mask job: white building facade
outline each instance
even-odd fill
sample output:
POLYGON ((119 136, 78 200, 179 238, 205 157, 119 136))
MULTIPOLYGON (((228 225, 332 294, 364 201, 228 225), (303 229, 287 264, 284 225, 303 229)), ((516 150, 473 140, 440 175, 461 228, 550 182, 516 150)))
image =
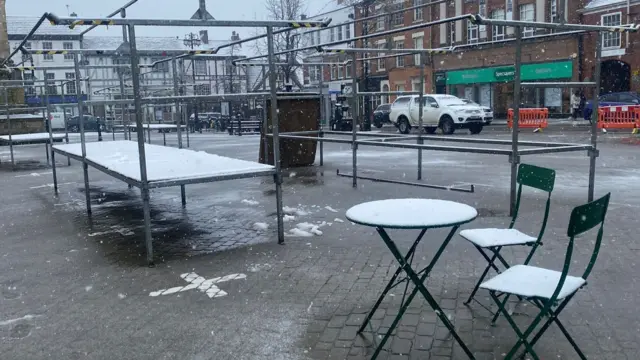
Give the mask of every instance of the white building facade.
MULTIPOLYGON (((126 68, 81 69, 81 77, 89 81, 82 81, 81 90, 76 89, 73 55, 69 54, 51 55, 33 55, 29 58, 18 53, 12 58, 14 65, 24 67, 34 66, 37 70, 25 70, 22 77, 26 80, 34 79, 41 80, 46 76, 50 80, 55 80, 55 86, 49 86, 49 101, 56 111, 63 111, 62 107, 55 105, 62 103, 76 103, 79 95, 86 100, 110 100, 132 97, 130 69, 126 68), (38 70, 37 67, 70 67, 66 69, 46 70, 38 70), (120 78, 124 82, 125 92, 121 95, 120 78)), ((222 49, 218 55, 203 55, 192 60, 188 58, 178 62, 178 79, 183 93, 189 95, 194 94, 203 95, 247 92, 248 84, 258 81, 251 78, 251 73, 245 73, 244 69, 231 64, 232 59, 241 59, 245 56, 233 55, 231 49, 222 49)), ((87 54, 79 55, 81 65, 96 66, 122 64, 127 66, 130 62, 129 57, 111 55, 116 49, 129 49, 122 37, 92 36, 80 36, 82 29, 71 29, 51 25, 45 21, 24 47, 28 49, 56 50, 79 49, 88 50, 87 54), (106 56, 90 49, 110 51, 106 56)), ((186 51, 191 50, 182 39, 171 37, 137 37, 136 41, 140 65, 149 65, 159 60, 168 59, 166 52, 186 51)), ((152 68, 141 67, 141 90, 144 97, 168 96, 173 95, 173 74, 171 62, 163 62, 152 68)), ((7 20, 10 46, 13 51, 26 36, 38 19, 29 17, 18 17, 8 16, 7 20)), ((25 102, 31 106, 43 106, 44 102, 42 82, 25 88, 25 102)), ((145 109, 146 115, 152 117, 152 121, 167 121, 171 119, 171 112, 176 111, 170 106, 160 106, 145 109)), ((107 105, 103 106, 92 106, 87 109, 92 115, 104 117, 114 116, 118 112, 119 106, 107 105)), ((206 32, 201 32, 200 44, 193 49, 213 49, 227 41, 207 41, 206 32)), ((215 111, 217 101, 198 104, 199 111, 215 111)), ((77 109, 68 106, 68 111, 75 114, 77 109)))

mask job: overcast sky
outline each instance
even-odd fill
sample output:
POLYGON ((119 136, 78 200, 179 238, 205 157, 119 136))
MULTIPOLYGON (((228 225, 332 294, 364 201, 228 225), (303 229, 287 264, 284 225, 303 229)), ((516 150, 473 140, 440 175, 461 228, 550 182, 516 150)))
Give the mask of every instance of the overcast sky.
MULTIPOLYGON (((7 0, 6 10, 9 16, 40 16, 45 12, 50 12, 60 16, 67 16, 74 11, 79 17, 105 17, 118 8, 128 2, 128 0, 7 0)), ((127 18, 148 18, 189 19, 198 8, 198 0, 138 0, 138 2, 127 9, 127 18)), ((242 20, 267 19, 268 15, 265 9, 265 0, 207 0, 207 10, 215 18, 219 20, 242 20)), ((200 29, 162 27, 136 27, 136 36, 178 36, 182 38, 191 31, 196 32, 200 29)), ((257 30, 253 28, 209 28, 209 38, 213 40, 226 40, 230 38, 233 30, 239 32, 242 38, 255 35, 257 30)), ((306 0, 306 13, 310 16, 329 10, 335 6, 335 0, 306 0)), ((117 36, 121 34, 121 28, 113 28, 108 30, 104 27, 98 27, 88 34, 117 36)))

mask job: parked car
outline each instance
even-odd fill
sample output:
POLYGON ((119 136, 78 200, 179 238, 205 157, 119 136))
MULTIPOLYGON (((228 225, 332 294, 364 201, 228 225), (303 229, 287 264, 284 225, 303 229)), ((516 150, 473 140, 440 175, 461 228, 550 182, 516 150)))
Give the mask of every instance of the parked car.
POLYGON ((493 111, 490 107, 484 106, 481 105, 475 102, 468 99, 460 99, 467 104, 474 105, 480 107, 484 110, 484 121, 485 125, 490 125, 492 121, 494 116, 493 111))
POLYGON ((49 119, 52 127, 52 130, 64 130, 65 126, 64 125, 64 113, 62 112, 52 112, 49 119))
POLYGON ((381 104, 374 110, 373 115, 374 115, 373 124, 376 128, 380 128, 382 127, 384 123, 390 123, 389 115, 391 110, 391 104, 381 104))
MULTIPOLYGON (((601 95, 599 98, 599 106, 606 106, 629 105, 640 105, 640 94, 636 92, 620 92, 616 93, 612 93, 601 95)), ((592 101, 587 101, 583 110, 583 116, 585 120, 590 120, 593 110, 592 101)))
MULTIPOLYGON (((83 126, 85 132, 90 131, 97 131, 99 125, 100 129, 104 131, 105 125, 103 121, 90 115, 83 115, 84 121, 83 126)), ((80 132, 80 127, 79 116, 73 116, 67 120, 68 128, 69 132, 80 132)))
MULTIPOLYGON (((456 129, 468 129, 473 134, 477 134, 481 132, 484 126, 484 110, 478 106, 467 104, 460 99, 454 96, 441 94, 429 94, 424 96, 423 101, 423 115, 422 119, 426 132, 431 134, 440 128, 444 134, 453 134, 456 129)), ((399 130, 402 134, 408 134, 412 128, 419 125, 418 117, 419 111, 419 96, 415 95, 409 96, 399 96, 394 102, 391 107, 391 111, 389 116, 391 121, 399 130)))

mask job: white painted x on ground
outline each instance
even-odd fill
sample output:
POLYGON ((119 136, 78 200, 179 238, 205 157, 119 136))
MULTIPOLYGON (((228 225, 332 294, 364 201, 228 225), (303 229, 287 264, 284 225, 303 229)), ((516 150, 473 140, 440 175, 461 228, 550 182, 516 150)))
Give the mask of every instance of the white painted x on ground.
POLYGON ((182 274, 179 276, 190 284, 189 285, 160 290, 152 292, 149 295, 153 297, 161 295, 167 295, 194 289, 196 289, 204 293, 210 298, 221 297, 229 294, 219 288, 215 284, 232 280, 243 279, 247 278, 245 274, 232 274, 221 277, 218 277, 210 279, 206 279, 193 272, 182 274))

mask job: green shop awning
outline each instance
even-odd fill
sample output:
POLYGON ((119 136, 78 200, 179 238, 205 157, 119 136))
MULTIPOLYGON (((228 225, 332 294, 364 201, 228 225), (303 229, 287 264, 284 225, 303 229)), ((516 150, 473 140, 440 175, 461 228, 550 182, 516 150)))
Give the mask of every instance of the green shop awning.
MULTIPOLYGON (((514 66, 504 66, 498 67, 453 71, 446 72, 447 77, 446 81, 447 85, 470 84, 504 82, 512 81, 514 76, 514 66)), ((573 74, 573 61, 563 61, 529 64, 523 64, 521 67, 521 81, 528 81, 571 78, 573 74)))

